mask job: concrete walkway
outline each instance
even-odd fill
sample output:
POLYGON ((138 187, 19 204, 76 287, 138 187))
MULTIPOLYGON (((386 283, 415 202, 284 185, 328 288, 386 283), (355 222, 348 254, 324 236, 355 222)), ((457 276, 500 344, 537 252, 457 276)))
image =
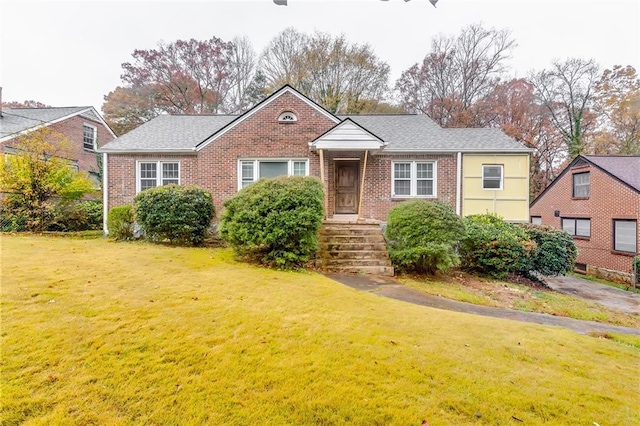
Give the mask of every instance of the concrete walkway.
POLYGON ((575 296, 587 300, 592 301, 613 309, 632 314, 640 315, 640 294, 627 291, 601 284, 577 277, 571 276, 561 276, 557 277, 545 277, 544 280, 550 288, 559 292, 575 296))
POLYGON ((585 334, 592 332, 614 332, 618 333, 640 335, 640 329, 603 324, 592 321, 584 321, 546 314, 522 312, 509 309, 490 307, 449 300, 438 296, 428 295, 400 284, 394 278, 368 275, 326 274, 327 277, 350 287, 363 291, 367 291, 377 295, 433 308, 518 321, 521 321, 568 328, 580 333, 585 334))

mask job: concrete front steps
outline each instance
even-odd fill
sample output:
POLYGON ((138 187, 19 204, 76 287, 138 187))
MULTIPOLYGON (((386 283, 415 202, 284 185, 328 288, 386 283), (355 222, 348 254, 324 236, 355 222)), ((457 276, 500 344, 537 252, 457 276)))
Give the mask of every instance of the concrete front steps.
POLYGON ((378 222, 351 221, 353 222, 325 221, 320 231, 319 242, 319 251, 316 258, 316 267, 331 272, 373 274, 377 275, 394 276, 394 271, 389 259, 382 231, 378 222))

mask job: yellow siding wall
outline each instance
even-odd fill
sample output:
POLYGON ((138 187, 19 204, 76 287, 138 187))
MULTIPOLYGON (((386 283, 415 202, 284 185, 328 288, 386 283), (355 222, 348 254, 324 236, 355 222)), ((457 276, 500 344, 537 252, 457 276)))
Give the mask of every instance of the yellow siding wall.
POLYGON ((463 182, 462 193, 462 216, 481 213, 496 213, 509 221, 529 222, 529 154, 501 154, 485 155, 463 154, 462 169, 463 182), (482 165, 503 165, 503 190, 487 190, 482 188, 482 165))

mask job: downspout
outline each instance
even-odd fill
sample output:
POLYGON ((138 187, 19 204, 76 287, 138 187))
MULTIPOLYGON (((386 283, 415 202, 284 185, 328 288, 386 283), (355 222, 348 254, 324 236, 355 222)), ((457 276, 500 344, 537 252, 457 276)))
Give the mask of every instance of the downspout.
POLYGON ((102 163, 103 171, 102 175, 103 193, 103 231, 105 236, 108 235, 107 219, 108 217, 108 155, 105 151, 103 154, 103 165, 102 163))
POLYGON ((456 214, 461 217, 461 207, 462 195, 461 191, 462 187, 462 153, 458 151, 457 155, 457 159, 456 182, 456 214))

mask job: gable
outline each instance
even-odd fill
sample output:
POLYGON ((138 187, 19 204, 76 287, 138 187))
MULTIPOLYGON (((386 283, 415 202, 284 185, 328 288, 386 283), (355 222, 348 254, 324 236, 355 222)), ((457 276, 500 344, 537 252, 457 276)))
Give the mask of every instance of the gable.
POLYGON ((318 149, 341 150, 378 150, 384 147, 385 143, 377 136, 362 127, 350 119, 347 118, 309 144, 311 148, 318 149))
POLYGON ((201 143, 195 149, 200 150, 239 126, 245 121, 253 119, 258 116, 260 122, 268 123, 277 122, 282 125, 288 125, 292 123, 284 123, 278 120, 283 112, 292 112, 296 115, 298 119, 296 123, 302 118, 298 110, 308 110, 312 113, 306 117, 315 116, 321 117, 334 123, 339 123, 340 119, 333 115, 305 96, 288 85, 285 86, 268 97, 248 111, 201 143), (273 109, 279 110, 276 116, 273 115, 273 109))
MULTIPOLYGON (((530 207, 532 207, 550 191, 559 182, 563 179, 568 179, 571 177, 564 177, 573 170, 580 168, 585 171, 588 171, 590 166, 601 172, 606 176, 611 179, 612 183, 617 182, 631 189, 636 193, 640 194, 640 189, 622 179, 618 176, 615 175, 595 162, 591 161, 590 157, 588 156, 579 155, 567 166, 565 168, 556 179, 555 179, 531 202, 530 207)), ((633 169, 630 174, 635 176, 633 169)), ((640 162, 640 157, 637 158, 640 162)))

